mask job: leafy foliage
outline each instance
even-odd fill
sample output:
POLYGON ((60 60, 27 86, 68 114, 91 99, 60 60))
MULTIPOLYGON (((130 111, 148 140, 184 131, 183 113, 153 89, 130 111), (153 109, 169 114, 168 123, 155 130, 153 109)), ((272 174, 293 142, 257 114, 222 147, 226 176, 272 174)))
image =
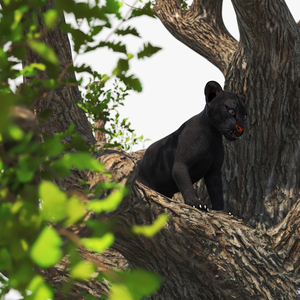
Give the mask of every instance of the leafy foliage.
MULTIPOLYGON (((95 78, 91 79, 89 84, 86 87, 86 93, 83 95, 84 99, 84 103, 83 107, 91 119, 95 122, 99 119, 105 120, 106 128, 96 128, 94 125, 94 131, 99 130, 106 133, 108 144, 105 146, 118 146, 126 150, 130 150, 132 146, 138 143, 148 141, 142 136, 137 136, 131 126, 131 124, 127 118, 121 119, 120 120, 119 107, 124 106, 124 102, 128 93, 128 87, 125 88, 120 86, 120 83, 116 80, 111 89, 107 89, 105 84, 109 76, 97 74, 99 75, 95 78)), ((129 67, 127 61, 123 62, 118 61, 119 69, 128 70, 129 67), (122 67, 119 65, 121 64, 125 65, 122 67)), ((132 83, 132 89, 137 90, 141 89, 141 85, 138 78, 136 83, 132 83)))
MULTIPOLYGON (((117 109, 124 101, 130 90, 139 92, 143 89, 138 78, 130 72, 130 60, 136 58, 149 57, 159 50, 149 44, 138 54, 128 54, 126 45, 120 40, 99 40, 99 35, 105 30, 111 30, 114 37, 123 37, 129 35, 140 37, 138 31, 130 25, 112 31, 114 20, 122 20, 121 2, 115 0, 78 2, 74 0, 54 1, 54 8, 40 13, 47 0, 24 0, 18 1, 2 0, 0 10, 0 96, 1 100, 0 121, 1 145, 0 176, 0 272, 8 276, 8 281, 0 276, 2 284, 0 298, 11 288, 17 289, 28 299, 54 299, 54 290, 40 275, 36 268, 48 269, 67 257, 66 263, 69 270, 70 284, 64 287, 67 293, 74 281, 90 280, 97 268, 92 261, 85 260, 79 256, 76 247, 81 246, 98 253, 105 251, 114 241, 113 230, 103 220, 88 221, 86 225, 91 229, 92 237, 81 239, 74 239, 69 227, 84 223, 86 212, 105 213, 116 209, 128 191, 116 183, 103 183, 96 187, 97 192, 112 191, 107 198, 84 202, 78 196, 68 195, 54 183, 69 175, 72 170, 87 170, 104 173, 104 167, 91 154, 91 149, 85 147, 81 137, 74 133, 74 125, 65 132, 57 134, 53 137, 44 136, 41 143, 32 130, 24 131, 11 121, 9 114, 11 107, 19 104, 32 108, 37 97, 66 84, 80 84, 81 80, 64 80, 62 75, 67 69, 61 70, 61 64, 54 50, 43 42, 42 37, 58 27, 71 36, 75 55, 92 51, 99 48, 107 47, 117 55, 117 63, 111 74, 100 75, 87 65, 65 67, 79 74, 86 72, 92 77, 87 88, 83 108, 92 120, 104 117, 109 129, 100 129, 106 131, 110 143, 129 149, 131 144, 141 141, 144 137, 137 137, 127 119, 121 120, 117 109), (19 63, 26 58, 26 47, 37 53, 42 61, 33 63, 20 70, 19 63), (31 83, 26 85, 14 82, 15 89, 11 88, 10 83, 21 76, 31 77, 31 83), (64 12, 74 15, 75 24, 64 24, 61 20, 64 12), (62 142, 66 136, 70 136, 71 143, 62 142), (77 152, 69 152, 70 148, 77 148, 77 152), (44 27, 38 26, 41 19, 44 27), (83 23, 87 24, 87 29, 82 27, 83 23), (44 73, 48 76, 36 76, 44 73), (113 88, 108 84, 113 81, 113 88)), ((142 270, 127 272, 98 274, 97 279, 101 281, 103 277, 112 282, 111 299, 139 299, 155 292, 160 287, 160 278, 153 274, 142 270)), ((150 4, 146 4, 144 8, 134 10, 129 18, 145 15, 153 16, 150 4)), ((160 218, 156 225, 145 230, 136 228, 137 233, 151 235, 164 225, 160 218)), ((87 294, 87 299, 94 298, 87 294)))

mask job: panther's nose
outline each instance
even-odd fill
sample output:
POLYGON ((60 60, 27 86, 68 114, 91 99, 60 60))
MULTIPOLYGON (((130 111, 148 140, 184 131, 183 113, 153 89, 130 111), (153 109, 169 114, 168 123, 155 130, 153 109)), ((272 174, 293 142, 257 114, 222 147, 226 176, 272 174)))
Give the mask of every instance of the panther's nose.
POLYGON ((235 126, 238 132, 238 133, 242 133, 244 130, 245 129, 241 127, 236 124, 235 126))

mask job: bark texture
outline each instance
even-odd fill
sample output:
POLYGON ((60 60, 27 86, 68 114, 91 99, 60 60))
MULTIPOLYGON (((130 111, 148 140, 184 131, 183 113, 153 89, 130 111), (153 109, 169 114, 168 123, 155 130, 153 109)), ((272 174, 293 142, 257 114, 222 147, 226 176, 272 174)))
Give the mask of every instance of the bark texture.
MULTIPOLYGON (((75 124, 75 132, 79 133, 89 145, 95 143, 95 139, 92 133, 90 125, 85 115, 83 110, 79 108, 77 104, 81 104, 82 102, 81 96, 77 85, 67 85, 63 83, 63 79, 75 79, 75 73, 68 70, 73 63, 71 49, 68 35, 62 32, 58 25, 52 32, 44 32, 42 15, 39 16, 39 24, 42 36, 41 41, 47 45, 53 48, 59 60, 61 66, 61 70, 57 76, 60 80, 60 87, 55 90, 45 90, 41 85, 40 97, 36 99, 35 106, 35 114, 39 117, 43 111, 48 110, 52 112, 47 121, 42 123, 40 127, 43 133, 51 136, 55 133, 64 132, 71 124, 75 124)), ((23 67, 32 63, 41 63, 39 55, 27 47, 27 56, 23 63, 23 67)), ((49 79, 49 76, 47 72, 40 72, 34 77, 24 77, 24 83, 29 84, 34 79, 49 79)), ((52 8, 55 0, 48 0, 47 2, 41 11, 43 13, 52 8)), ((65 141, 70 142, 70 137, 66 137, 65 141)), ((65 23, 64 15, 60 22, 65 23)))
MULTIPOLYGON (((254 0, 244 1, 232 0, 236 14, 240 33, 240 42, 234 41, 227 31, 223 23, 221 12, 222 1, 194 1, 189 10, 181 11, 179 0, 158 0, 154 8, 156 14, 169 31, 181 41, 200 54, 207 58, 223 72, 225 79, 225 89, 246 95, 246 102, 248 110, 248 116, 245 133, 242 139, 234 143, 225 142, 226 153, 223 168, 223 179, 225 206, 236 215, 242 218, 251 225, 263 229, 270 228, 282 220, 299 198, 300 188, 300 122, 299 65, 300 55, 300 35, 299 26, 293 18, 284 1, 262 1, 254 0)), ((198 196, 208 198, 204 186, 200 182, 198 190, 198 196)))
MULTIPOLYGON (((116 241, 113 248, 125 258, 130 268, 144 268, 160 274, 163 280, 163 285, 157 294, 148 299, 298 299, 297 287, 300 283, 299 268, 299 258, 297 254, 300 249, 299 234, 300 200, 296 204, 282 223, 278 224, 276 228, 264 233, 248 226, 242 220, 217 211, 206 213, 199 211, 184 204, 165 197, 139 183, 134 181, 136 174, 136 162, 141 155, 135 154, 131 156, 117 149, 109 149, 101 153, 99 158, 105 165, 107 171, 111 172, 113 180, 117 180, 123 184, 132 187, 130 196, 126 198, 115 212, 107 217, 118 217, 117 231, 115 233, 116 241), (130 228, 134 225, 151 224, 162 213, 169 214, 169 220, 162 230, 151 239, 131 234, 130 228)), ((99 283, 91 281, 79 285, 85 291, 94 290, 100 292, 99 283)), ((104 270, 111 267, 102 257, 93 255, 93 261, 100 265, 99 270, 104 270)), ((92 186, 104 180, 103 176, 91 175, 92 186)), ((84 237, 86 228, 80 228, 78 234, 84 237)), ((83 251, 82 255, 88 258, 90 254, 83 251)), ((90 214, 88 218, 97 218, 97 215, 90 214)), ((54 269, 62 267, 57 265, 54 269)))
MULTIPOLYGON (((99 174, 89 173, 91 194, 97 182, 108 180, 117 181, 131 188, 131 192, 116 211, 106 217, 118 217, 115 248, 102 255, 91 254, 84 249, 78 249, 82 256, 96 263, 99 272, 115 268, 140 267, 156 272, 162 276, 163 284, 159 292, 149 299, 295 299, 299 298, 299 232, 300 212, 299 187, 299 161, 300 157, 299 136, 299 30, 283 1, 233 0, 241 33, 241 42, 235 41, 226 30, 221 17, 222 0, 196 0, 188 11, 181 11, 179 0, 158 0, 154 8, 157 15, 174 36, 208 59, 222 71, 226 78, 226 87, 236 92, 246 92, 249 117, 246 134, 241 141, 226 145, 227 156, 224 168, 224 190, 227 207, 232 209, 237 218, 218 212, 205 213, 163 196, 136 182, 136 162, 144 153, 127 154, 116 148, 102 151, 97 154, 112 175, 111 179, 99 174), (169 215, 169 220, 162 230, 151 239, 131 234, 130 228, 134 225, 151 224, 163 211, 169 215), (244 222, 249 222, 258 228, 251 227, 244 222), (271 226, 268 231, 257 230, 271 226)), ((81 101, 77 88, 62 86, 51 94, 43 94, 36 102, 37 115, 47 107, 53 110, 52 116, 42 127, 43 132, 51 135, 66 130, 73 121, 77 131, 89 143, 94 143, 94 138, 91 134, 86 116, 74 103, 81 101)), ((59 290, 67 279, 66 260, 49 270, 43 271, 44 276, 56 289, 56 299, 85 299, 77 293, 84 291, 96 297, 107 294, 107 282, 92 281, 75 283, 74 289, 66 295, 59 290)), ((43 39, 57 51, 63 68, 72 62, 70 48, 66 36, 57 29, 43 39)), ((68 182, 57 182, 61 187, 70 189, 80 187, 77 173, 73 172, 68 182)), ((83 237, 89 234, 84 226, 70 229, 70 233, 83 237)), ((36 60, 36 55, 29 50, 25 65, 36 60)), ((85 219, 99 217, 90 213, 85 219)), ((67 71, 64 76, 75 76, 67 71)))
MULTIPOLYGON (((73 63, 70 43, 67 35, 60 30, 58 25, 53 31, 47 32, 43 31, 43 21, 42 14, 38 19, 43 43, 53 48, 59 60, 61 69, 58 75, 60 86, 57 90, 51 90, 45 89, 41 84, 39 95, 34 104, 34 111, 37 117, 41 118, 40 129, 43 135, 49 136, 53 136, 57 133, 65 132, 73 123, 75 126, 74 132, 78 133, 83 138, 87 145, 95 144, 96 140, 92 133, 91 127, 83 110, 76 104, 82 104, 82 101, 78 86, 74 84, 65 84, 63 79, 75 79, 75 73, 68 70, 73 63), (46 110, 52 112, 46 121, 41 117, 46 110)), ((60 187, 66 190, 82 190, 82 185, 78 183, 78 178, 87 181, 86 172, 78 172, 74 170, 71 175, 59 182, 60 187)), ((41 63, 39 55, 27 47, 27 56, 23 63, 23 67, 33 63, 41 63)), ((48 73, 40 71, 36 76, 30 78, 24 77, 24 84, 29 84, 34 79, 49 79, 48 73)), ((44 7, 42 8, 41 13, 43 13, 52 8, 54 4, 54 0, 48 0, 44 7)), ((71 135, 64 137, 63 142, 67 143, 71 142, 71 135)), ((64 15, 59 23, 65 23, 64 15)))

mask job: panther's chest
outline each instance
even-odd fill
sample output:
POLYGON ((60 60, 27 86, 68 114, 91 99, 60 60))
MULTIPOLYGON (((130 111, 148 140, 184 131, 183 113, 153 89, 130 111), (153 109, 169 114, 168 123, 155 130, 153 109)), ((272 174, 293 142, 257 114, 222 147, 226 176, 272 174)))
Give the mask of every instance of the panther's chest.
POLYGON ((193 183, 197 182, 198 181, 202 178, 212 169, 215 171, 221 170, 222 165, 223 163, 224 155, 224 151, 222 143, 221 144, 215 145, 209 149, 206 154, 202 156, 190 167, 189 172, 189 174, 191 178, 193 183))

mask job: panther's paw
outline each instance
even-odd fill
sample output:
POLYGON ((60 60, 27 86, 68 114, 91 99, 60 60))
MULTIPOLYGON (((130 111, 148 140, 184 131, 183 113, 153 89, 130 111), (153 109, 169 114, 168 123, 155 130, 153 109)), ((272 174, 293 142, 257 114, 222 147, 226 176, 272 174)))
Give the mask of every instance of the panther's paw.
POLYGON ((193 208, 196 208, 202 211, 210 212, 209 211, 209 209, 207 205, 205 204, 200 204, 196 206, 194 204, 193 208))

